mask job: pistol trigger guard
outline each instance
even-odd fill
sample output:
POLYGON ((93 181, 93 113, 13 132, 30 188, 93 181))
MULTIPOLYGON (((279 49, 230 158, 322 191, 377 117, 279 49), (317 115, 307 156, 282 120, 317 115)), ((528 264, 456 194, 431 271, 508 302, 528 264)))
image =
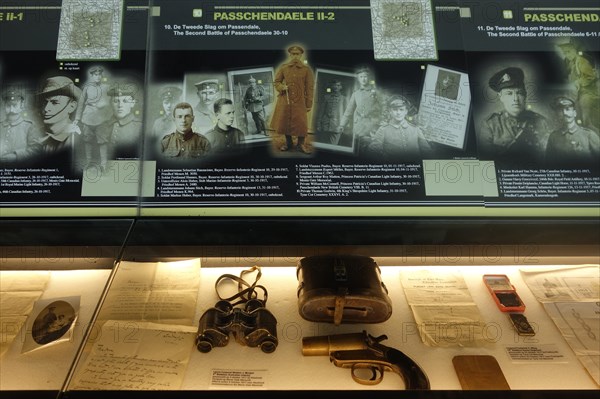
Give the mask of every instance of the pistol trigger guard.
POLYGON ((360 384, 365 385, 376 385, 380 383, 383 379, 384 370, 382 366, 358 362, 360 363, 354 363, 351 368, 351 375, 354 381, 360 384), (370 379, 365 379, 360 377, 355 374, 357 369, 369 369, 372 374, 370 379))

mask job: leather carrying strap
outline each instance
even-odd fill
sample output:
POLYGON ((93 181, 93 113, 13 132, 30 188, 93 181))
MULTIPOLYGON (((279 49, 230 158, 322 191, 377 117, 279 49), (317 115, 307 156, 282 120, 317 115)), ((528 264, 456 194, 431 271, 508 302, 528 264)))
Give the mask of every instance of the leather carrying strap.
POLYGON ((223 274, 215 281, 215 289, 219 299, 227 301, 231 303, 231 306, 235 306, 239 304, 245 303, 252 299, 258 299, 258 294, 256 290, 257 289, 263 290, 263 299, 261 300, 264 306, 266 306, 268 295, 267 291, 265 287, 257 284, 258 280, 261 278, 262 274, 261 270, 259 266, 253 266, 252 268, 241 271, 240 276, 239 277, 231 274, 223 274), (238 282, 238 292, 231 296, 223 298, 219 292, 219 285, 224 279, 229 279, 238 282), (245 275, 253 272, 257 270, 255 281, 251 284, 242 278, 245 275), (232 302, 237 299, 240 299, 235 302, 232 302))
POLYGON ((344 306, 346 301, 346 297, 348 290, 344 287, 340 287, 335 298, 334 321, 335 326, 341 324, 344 311, 344 306))

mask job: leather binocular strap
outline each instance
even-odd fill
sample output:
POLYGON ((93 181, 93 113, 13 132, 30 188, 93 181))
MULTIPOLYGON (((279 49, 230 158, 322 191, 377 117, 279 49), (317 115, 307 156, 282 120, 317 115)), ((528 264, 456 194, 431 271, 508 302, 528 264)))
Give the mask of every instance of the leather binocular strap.
POLYGON ((239 277, 231 274, 223 274, 215 281, 215 290, 220 300, 221 299, 230 302, 232 306, 247 302, 252 299, 258 299, 258 294, 256 290, 257 289, 263 290, 263 306, 266 306, 268 295, 266 288, 261 285, 256 285, 262 274, 259 266, 253 266, 252 268, 242 271, 239 277), (226 279, 229 279, 238 282, 238 293, 228 297, 222 297, 219 291, 219 284, 226 279), (253 272, 254 271, 258 271, 254 282, 251 284, 242 278, 246 274, 253 272), (231 302, 238 299, 239 297, 239 300, 235 302, 231 302))

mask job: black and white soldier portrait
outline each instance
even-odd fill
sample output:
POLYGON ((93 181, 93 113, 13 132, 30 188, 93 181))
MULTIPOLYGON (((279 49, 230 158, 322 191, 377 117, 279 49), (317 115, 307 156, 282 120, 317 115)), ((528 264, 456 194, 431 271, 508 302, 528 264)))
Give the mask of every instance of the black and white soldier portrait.
POLYGON ((233 125, 246 133, 246 141, 251 142, 265 141, 270 139, 270 131, 268 125, 268 121, 272 114, 273 110, 273 101, 274 97, 273 86, 274 69, 271 67, 265 67, 232 71, 228 72, 228 80, 231 91, 236 114, 236 119, 233 125))
MULTIPOLYGON (((105 126, 106 130, 105 133, 108 139, 110 152, 109 159, 127 159, 138 158, 140 154, 141 143, 143 124, 141 117, 142 103, 144 96, 143 87, 139 81, 133 79, 123 78, 114 83, 110 88, 108 93, 113 111, 113 118, 107 122, 105 126)), ((101 167, 105 166, 101 157, 101 167)))
POLYGON ((79 126, 74 123, 73 118, 78 106, 82 91, 77 87, 72 79, 66 76, 54 76, 46 79, 42 84, 41 88, 36 94, 36 100, 38 108, 43 124, 43 133, 40 139, 35 142, 33 152, 42 156, 55 156, 59 155, 71 159, 75 147, 74 143, 76 139, 81 133, 79 126))
POLYGON ((439 69, 435 89, 435 95, 437 96, 446 98, 450 100, 457 100, 459 92, 459 85, 461 77, 460 73, 456 73, 443 69, 439 69))
POLYGON ((77 312, 70 303, 61 300, 53 302, 40 312, 34 321, 31 333, 33 339, 37 344, 42 345, 48 344, 57 340, 64 336, 71 327, 77 316, 77 312))
POLYGON ((378 128, 381 122, 381 114, 383 106, 384 96, 377 87, 375 77, 373 71, 367 66, 359 66, 355 72, 356 82, 355 87, 338 128, 338 131, 343 133, 349 128, 354 138, 354 146, 355 154, 360 156, 366 153, 371 141, 372 136, 378 128))
POLYGON ((40 129, 30 116, 32 111, 28 109, 27 92, 26 87, 21 83, 8 85, 1 93, 1 100, 0 135, 0 162, 7 162, 23 161, 33 155, 33 152, 36 141, 41 138, 41 134, 40 129))
POLYGON ((581 121, 581 125, 592 129, 596 131, 600 131, 600 86, 599 82, 600 78, 600 60, 592 52, 587 50, 578 39, 572 38, 560 40, 556 42, 558 53, 562 60, 561 67, 566 88, 572 93, 571 97, 575 100, 579 118, 581 121))
POLYGON ((231 99, 221 98, 214 103, 214 110, 217 121, 213 129, 207 132, 204 136, 210 141, 210 149, 211 155, 236 154, 243 150, 245 143, 245 135, 243 131, 233 126, 235 119, 235 108, 231 99))
MULTIPOLYGON (((531 109, 528 99, 528 91, 526 85, 526 78, 524 70, 519 67, 512 66, 503 68, 497 68, 486 84, 495 93, 492 97, 497 103, 497 109, 482 118, 477 134, 477 142, 483 156, 510 158, 516 161, 535 162, 544 162, 546 146, 550 130, 547 118, 543 115, 531 109)), ((534 84, 529 88, 536 88, 534 84)))
POLYGON ((340 131, 339 127, 353 91, 355 82, 355 77, 353 73, 321 68, 317 68, 316 72, 315 87, 316 98, 315 107, 315 112, 313 115, 313 128, 315 132, 315 147, 345 152, 354 152, 354 138, 351 130, 340 131))
POLYGON ((149 105, 158 110, 157 114, 152 115, 156 118, 152 122, 152 138, 158 140, 162 139, 166 135, 174 131, 175 127, 175 123, 173 117, 173 110, 175 105, 181 101, 182 94, 183 92, 181 88, 174 84, 161 85, 155 97, 149 99, 154 103, 149 105))
POLYGON ((265 96, 265 92, 263 86, 257 84, 257 80, 252 75, 248 81, 249 87, 246 89, 243 101, 244 109, 251 114, 256 129, 256 133, 259 134, 267 135, 267 132, 265 118, 265 112, 263 98, 265 96))
POLYGON ((75 115, 74 123, 81 128, 84 154, 84 167, 89 167, 93 162, 97 162, 103 155, 106 159, 107 150, 106 149, 107 143, 102 132, 102 125, 113 117, 113 112, 108 94, 110 87, 107 77, 108 73, 103 66, 96 65, 89 68, 87 72, 87 79, 82 88, 82 94, 75 115))
POLYGON ((392 95, 385 101, 382 123, 373 136, 368 148, 368 156, 374 159, 380 159, 386 162, 403 162, 409 160, 417 160, 427 158, 431 156, 433 152, 431 145, 424 136, 422 128, 415 123, 413 119, 417 112, 411 101, 403 95, 392 95))
POLYGON ((598 163, 600 159, 600 137, 597 132, 589 128, 582 126, 578 123, 578 117, 575 100, 569 96, 563 95, 555 98, 552 102, 552 107, 556 115, 557 127, 550 135, 547 145, 546 152, 546 164, 585 164, 598 163))
POLYGON ((229 98, 225 74, 204 74, 190 73, 185 75, 184 80, 184 97, 183 101, 192 104, 195 116, 193 130, 198 133, 203 134, 207 132, 213 128, 216 122, 216 118, 214 112, 214 102, 220 98, 229 98))
POLYGON ((175 105, 173 112, 173 116, 175 123, 175 128, 173 132, 163 137, 160 143, 160 151, 164 157, 181 160, 202 157, 207 155, 211 149, 210 141, 203 135, 193 130, 193 126, 195 118, 194 109, 192 105, 186 102, 182 102, 175 105))

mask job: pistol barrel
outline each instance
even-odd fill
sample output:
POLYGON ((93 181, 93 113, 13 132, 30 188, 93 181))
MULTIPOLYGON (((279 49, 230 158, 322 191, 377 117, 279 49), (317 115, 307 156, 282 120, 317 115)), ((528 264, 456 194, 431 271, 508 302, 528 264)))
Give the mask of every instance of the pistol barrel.
POLYGON ((329 356, 332 352, 339 351, 358 350, 367 349, 366 334, 362 333, 351 333, 347 334, 327 335, 322 336, 306 337, 302 338, 302 354, 305 356, 329 356))

